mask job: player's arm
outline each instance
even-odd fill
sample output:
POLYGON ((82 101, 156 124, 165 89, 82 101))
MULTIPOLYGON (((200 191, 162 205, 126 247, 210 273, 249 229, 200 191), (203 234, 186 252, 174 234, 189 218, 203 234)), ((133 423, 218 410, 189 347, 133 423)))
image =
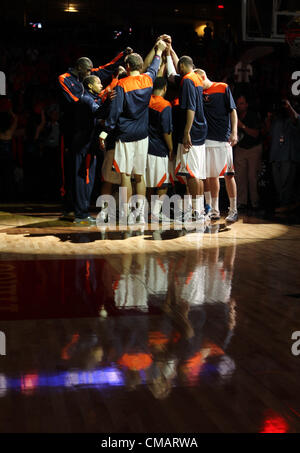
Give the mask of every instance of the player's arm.
POLYGON ((151 64, 155 56, 155 48, 157 41, 152 48, 145 58, 142 72, 146 72, 148 68, 151 64))
POLYGON ((176 83, 176 82, 180 77, 176 72, 175 65, 174 67, 174 62, 171 55, 171 50, 170 46, 167 46, 166 52, 167 66, 167 73, 168 81, 171 83, 176 83))
POLYGON ((195 115, 195 111, 188 109, 187 111, 186 118, 186 122, 184 131, 183 144, 185 149, 188 150, 192 147, 191 137, 190 134, 191 130, 194 120, 195 115))
POLYGON ((169 157, 171 161, 173 158, 173 147, 172 132, 168 133, 164 133, 163 135, 164 139, 169 151, 169 157))
POLYGON ((232 147, 236 145, 238 140, 237 131, 238 119, 236 109, 233 109, 230 113, 231 131, 230 137, 229 137, 228 141, 232 147))
POLYGON ((91 70, 91 74, 99 77, 102 83, 106 83, 112 76, 114 72, 118 67, 124 60, 125 56, 126 56, 133 52, 133 50, 129 47, 127 47, 124 51, 120 52, 113 60, 106 64, 102 66, 100 66, 91 70))
POLYGON ((78 102, 79 100, 79 98, 72 93, 72 88, 71 83, 67 77, 63 74, 58 77, 58 80, 60 87, 62 90, 64 96, 70 104, 71 103, 78 102))
POLYGON ((170 54, 172 58, 173 63, 175 67, 176 69, 178 65, 179 58, 176 53, 172 47, 172 44, 170 47, 170 54))
POLYGON ((237 131, 238 125, 238 118, 236 109, 236 105, 234 100, 230 89, 228 85, 227 85, 225 93, 225 101, 227 109, 230 115, 231 131, 230 137, 229 137, 228 141, 229 143, 232 147, 236 145, 238 140, 238 135, 237 131))
POLYGON ((180 107, 186 110, 186 122, 184 130, 183 144, 185 149, 188 150, 192 147, 191 137, 190 134, 192 126, 194 121, 196 108, 196 95, 195 88, 192 81, 189 79, 184 79, 183 82, 182 88, 181 103, 180 107))
POLYGON ((164 34, 158 37, 153 47, 145 58, 144 61, 143 72, 146 72, 147 69, 150 65, 153 60, 154 57, 156 52, 156 47, 159 41, 161 40, 168 44, 168 42, 171 42, 171 40, 170 36, 164 34))
POLYGON ((156 77, 159 69, 161 58, 163 52, 166 48, 166 44, 161 40, 159 41, 158 41, 155 47, 155 54, 153 60, 146 73, 154 80, 156 77))
POLYGON ((83 96, 80 101, 81 104, 83 104, 87 105, 92 114, 96 116, 98 113, 102 105, 102 102, 100 98, 96 102, 91 98, 87 96, 83 96))
POLYGON ((116 126, 119 118, 122 112, 123 112, 124 94, 123 88, 118 85, 117 84, 116 91, 116 96, 112 99, 108 116, 104 124, 107 131, 111 131, 111 130, 115 129, 116 126))
POLYGON ((173 150, 172 129, 172 110, 171 106, 167 107, 162 111, 161 116, 161 123, 163 134, 164 140, 168 148, 169 152, 169 157, 171 161, 173 158, 173 150))

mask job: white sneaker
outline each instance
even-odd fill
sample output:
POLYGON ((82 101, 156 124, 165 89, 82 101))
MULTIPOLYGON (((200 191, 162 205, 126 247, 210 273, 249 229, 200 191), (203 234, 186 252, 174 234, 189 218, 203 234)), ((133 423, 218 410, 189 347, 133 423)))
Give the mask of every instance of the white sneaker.
POLYGON ((144 215, 141 213, 137 215, 136 219, 136 223, 139 224, 144 224, 146 223, 144 215))
POLYGON ((229 211, 228 215, 225 220, 228 223, 233 223, 237 222, 238 218, 238 214, 237 210, 231 209, 229 209, 229 211))
POLYGON ((103 210, 102 210, 98 213, 97 218, 97 223, 106 223, 107 221, 108 216, 106 212, 103 210))
POLYGON ((220 218, 220 212, 218 210, 212 209, 210 213, 210 219, 214 221, 219 220, 220 220, 221 216, 220 218))
POLYGON ((135 216, 134 216, 133 212, 130 212, 127 217, 127 224, 129 225, 133 225, 137 223, 136 220, 135 216))
POLYGON ((200 213, 200 212, 195 210, 193 213, 192 219, 197 222, 200 223, 204 223, 206 219, 205 213, 200 213))
POLYGON ((163 212, 160 212, 157 216, 153 214, 151 214, 150 219, 152 223, 170 223, 170 218, 166 216, 163 212))

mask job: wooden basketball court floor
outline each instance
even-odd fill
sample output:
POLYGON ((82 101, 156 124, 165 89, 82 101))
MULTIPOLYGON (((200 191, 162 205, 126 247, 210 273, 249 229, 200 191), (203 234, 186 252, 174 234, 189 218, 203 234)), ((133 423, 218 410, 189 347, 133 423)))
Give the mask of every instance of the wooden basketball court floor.
POLYGON ((201 232, 168 230, 127 230, 101 231, 96 227, 77 226, 58 220, 58 216, 44 208, 30 212, 0 212, 0 350, 0 388, 0 432, 191 433, 214 432, 300 432, 300 402, 299 387, 300 355, 291 334, 300 330, 299 225, 287 225, 244 216, 234 225, 226 227, 223 220, 201 232))

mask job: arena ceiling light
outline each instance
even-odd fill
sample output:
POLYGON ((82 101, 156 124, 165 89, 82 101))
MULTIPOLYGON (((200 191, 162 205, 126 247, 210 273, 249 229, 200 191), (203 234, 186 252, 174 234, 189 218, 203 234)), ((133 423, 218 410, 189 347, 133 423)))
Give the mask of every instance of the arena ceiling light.
POLYGON ((69 0, 65 6, 64 11, 65 12, 71 13, 75 13, 79 12, 78 5, 77 5, 73 3, 70 3, 69 0))

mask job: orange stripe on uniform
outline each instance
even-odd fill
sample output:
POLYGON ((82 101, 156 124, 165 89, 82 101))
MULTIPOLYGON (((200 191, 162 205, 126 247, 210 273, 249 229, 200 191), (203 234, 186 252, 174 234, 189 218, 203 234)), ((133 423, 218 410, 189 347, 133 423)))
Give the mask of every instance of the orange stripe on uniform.
POLYGON ((113 166, 114 166, 116 171, 118 172, 116 173, 121 173, 118 165, 116 161, 114 159, 113 161, 113 166))
POLYGON ((138 76, 129 76, 123 79, 122 79, 118 82, 118 86, 122 87, 125 93, 131 92, 132 91, 144 89, 153 87, 153 83, 151 77, 146 74, 142 74, 138 76))
POLYGON ((89 172, 91 161, 91 154, 87 154, 86 157, 86 184, 89 184, 90 182, 89 176, 89 172))
POLYGON ((152 95, 150 100, 149 107, 150 108, 156 111, 161 112, 167 107, 172 107, 170 103, 161 96, 152 95))
POLYGON ((189 173, 192 178, 195 178, 195 176, 189 167, 187 163, 186 167, 189 173))
POLYGON ((228 85, 224 83, 213 82, 212 86, 204 91, 203 94, 208 94, 208 95, 217 93, 224 94, 228 85))
POLYGON ((156 187, 158 188, 162 186, 162 185, 165 181, 167 177, 166 173, 165 173, 161 180, 159 182, 156 187))
POLYGON ((102 69, 106 68, 108 66, 112 65, 122 58, 124 54, 124 52, 119 53, 111 62, 110 62, 102 66, 100 66, 97 68, 92 68, 91 72, 94 72, 99 70, 102 69))
POLYGON ((187 74, 182 78, 181 82, 181 86, 186 78, 192 80, 195 86, 196 87, 203 86, 203 82, 202 81, 199 77, 198 75, 193 72, 187 74))
POLYGON ((153 361, 150 355, 151 354, 141 353, 131 354, 125 353, 118 362, 121 365, 131 370, 140 371, 140 370, 144 370, 150 367, 153 361))
POLYGON ((66 77, 70 76, 69 72, 59 76, 59 82, 64 90, 68 93, 75 102, 78 102, 79 100, 79 98, 74 95, 69 89, 64 82, 66 77))
POLYGON ((225 164, 225 165, 219 176, 224 176, 225 173, 227 168, 227 164, 225 164))
POLYGON ((180 175, 176 175, 176 177, 178 181, 179 182, 184 185, 186 184, 185 180, 180 175))
POLYGON ((185 282, 185 285, 188 285, 190 282, 193 276, 194 272, 192 270, 188 275, 185 282))
POLYGON ((178 96, 177 98, 176 98, 172 101, 172 105, 173 107, 181 105, 180 104, 178 96))
POLYGON ((99 95, 100 99, 101 97, 102 102, 105 102, 109 93, 115 88, 118 83, 118 78, 116 77, 114 77, 111 83, 103 90, 101 92, 99 95))

